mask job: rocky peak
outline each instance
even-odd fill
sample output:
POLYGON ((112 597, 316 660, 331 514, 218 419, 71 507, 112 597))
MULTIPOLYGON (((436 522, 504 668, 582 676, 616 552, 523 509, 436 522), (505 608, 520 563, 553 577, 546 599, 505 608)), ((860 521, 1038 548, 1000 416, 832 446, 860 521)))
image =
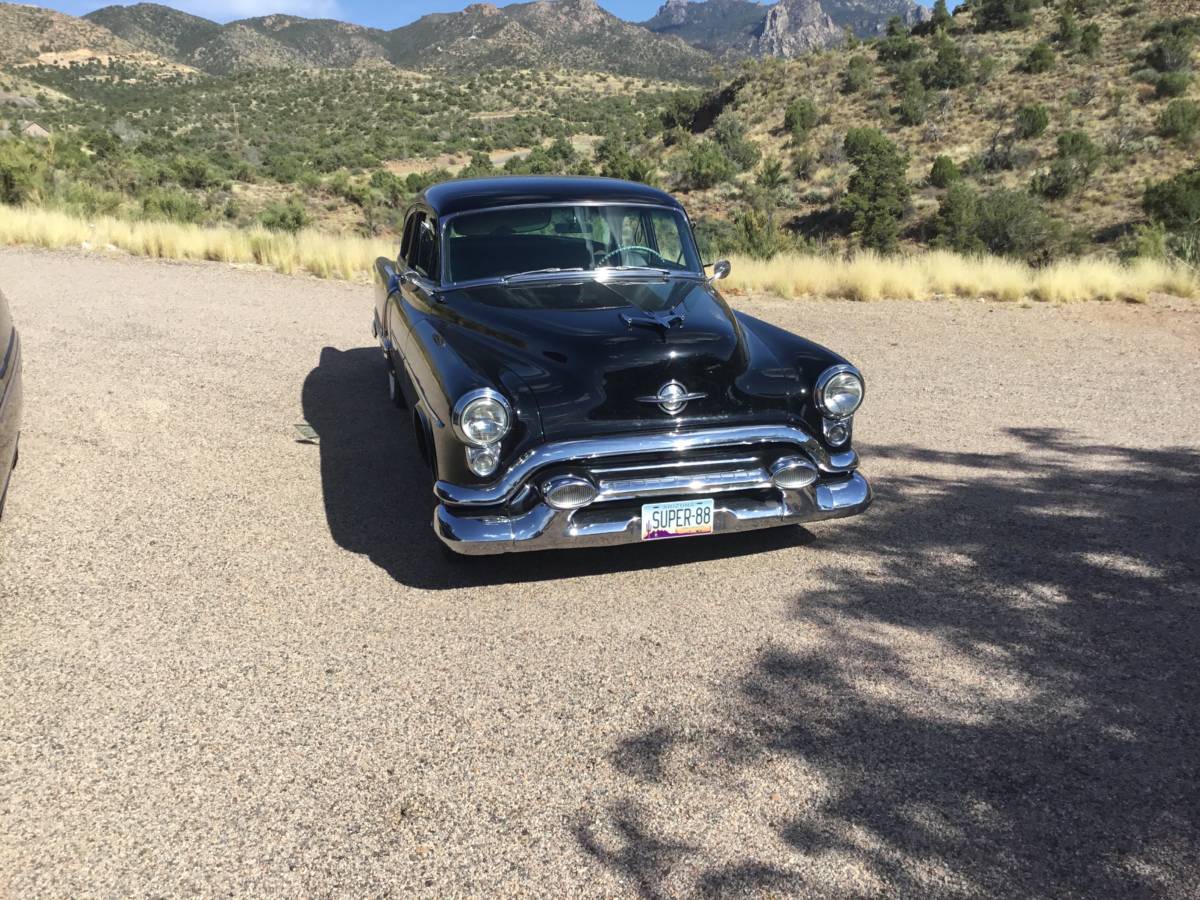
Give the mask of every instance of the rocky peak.
POLYGON ((762 25, 755 38, 753 52, 758 55, 767 55, 791 58, 812 50, 838 42, 842 36, 842 30, 825 11, 819 0, 781 0, 768 9, 762 25))
POLYGON ((489 3, 474 3, 466 7, 463 12, 468 15, 479 17, 495 17, 501 15, 499 8, 493 4, 489 3))
POLYGON ((654 20, 664 26, 681 25, 688 21, 689 15, 688 7, 690 0, 668 0, 659 8, 654 20))

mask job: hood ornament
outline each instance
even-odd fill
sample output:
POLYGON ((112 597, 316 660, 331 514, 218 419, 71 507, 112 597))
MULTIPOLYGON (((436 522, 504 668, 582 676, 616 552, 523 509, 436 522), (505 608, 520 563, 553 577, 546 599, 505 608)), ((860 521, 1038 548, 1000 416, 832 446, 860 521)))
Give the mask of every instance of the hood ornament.
POLYGON ((708 394, 701 392, 690 392, 678 381, 672 380, 662 385, 655 395, 636 398, 638 402, 649 403, 654 403, 666 414, 674 416, 683 412, 689 401, 706 398, 708 394))

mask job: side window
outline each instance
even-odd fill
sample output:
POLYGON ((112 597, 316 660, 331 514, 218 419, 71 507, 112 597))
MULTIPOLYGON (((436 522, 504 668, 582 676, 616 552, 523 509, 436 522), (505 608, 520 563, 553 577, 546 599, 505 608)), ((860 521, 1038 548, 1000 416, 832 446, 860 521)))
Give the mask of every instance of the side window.
POLYGON ((433 280, 438 280, 438 268, 437 239, 433 222, 427 217, 422 214, 415 226, 415 233, 413 237, 414 249, 411 265, 420 275, 433 280))
POLYGON ((413 249, 413 237, 416 221, 422 214, 415 212, 408 215, 404 226, 400 249, 400 260, 411 266, 412 253, 413 249))

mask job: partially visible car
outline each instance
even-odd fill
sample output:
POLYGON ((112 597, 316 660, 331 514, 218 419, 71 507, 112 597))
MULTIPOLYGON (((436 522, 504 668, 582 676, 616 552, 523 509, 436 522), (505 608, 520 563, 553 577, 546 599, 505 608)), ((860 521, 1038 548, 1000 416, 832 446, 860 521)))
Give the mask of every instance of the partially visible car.
POLYGON ((17 463, 23 393, 21 377, 21 348, 19 335, 13 323, 7 301, 0 291, 0 516, 2 516, 13 470, 17 463))

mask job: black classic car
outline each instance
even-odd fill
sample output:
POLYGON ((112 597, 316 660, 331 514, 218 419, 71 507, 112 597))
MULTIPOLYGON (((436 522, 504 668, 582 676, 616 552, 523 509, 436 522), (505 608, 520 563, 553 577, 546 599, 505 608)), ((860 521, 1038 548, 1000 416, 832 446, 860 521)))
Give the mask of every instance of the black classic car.
POLYGON ((686 213, 672 196, 643 185, 599 178, 506 177, 456 181, 428 188, 407 213, 398 261, 378 259, 374 332, 384 351, 392 400, 410 410, 414 439, 434 478, 436 534, 450 549, 468 554, 614 544, 745 530, 854 515, 871 504, 871 492, 851 445, 854 415, 865 392, 861 374, 836 353, 729 307, 712 284, 730 271, 723 260, 706 276, 686 213))
POLYGON ((0 516, 3 515, 11 474, 17 462, 19 430, 22 400, 21 365, 21 350, 19 336, 13 324, 6 299, 0 291, 0 516))

